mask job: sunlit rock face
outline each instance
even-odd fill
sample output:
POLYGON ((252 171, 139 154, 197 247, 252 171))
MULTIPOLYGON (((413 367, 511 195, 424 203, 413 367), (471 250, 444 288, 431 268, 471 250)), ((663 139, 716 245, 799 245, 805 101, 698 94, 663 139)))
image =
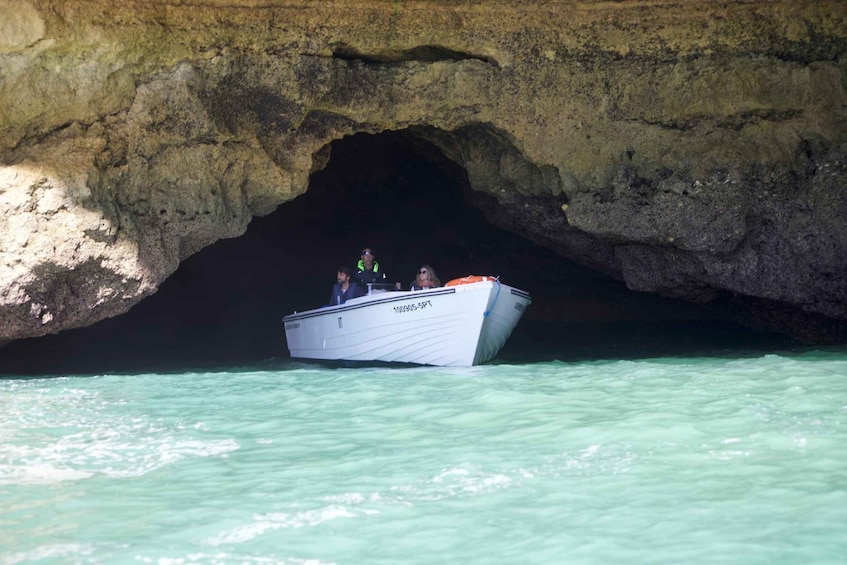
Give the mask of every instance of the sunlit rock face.
POLYGON ((847 321, 847 12, 842 1, 676 2, 349 1, 323 2, 208 0, 203 2, 6 0, 0 14, 0 341, 43 335, 119 315, 150 294, 191 254, 220 239, 241 235, 253 216, 264 215, 307 190, 309 175, 328 163, 331 142, 354 134, 399 130, 431 143, 462 168, 489 220, 585 265, 625 281, 629 287, 703 302, 735 301, 774 326, 816 339, 825 325, 847 321))

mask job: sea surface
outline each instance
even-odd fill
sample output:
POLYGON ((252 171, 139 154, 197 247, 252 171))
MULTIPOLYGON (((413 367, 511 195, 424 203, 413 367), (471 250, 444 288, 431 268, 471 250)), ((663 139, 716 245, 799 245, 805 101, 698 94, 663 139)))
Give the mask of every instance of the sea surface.
POLYGON ((818 564, 847 562, 847 353, 844 349, 572 361, 503 362, 472 368, 319 365, 285 360, 253 367, 198 372, 68 375, 0 378, 0 563, 309 564, 550 564, 671 563, 818 564))

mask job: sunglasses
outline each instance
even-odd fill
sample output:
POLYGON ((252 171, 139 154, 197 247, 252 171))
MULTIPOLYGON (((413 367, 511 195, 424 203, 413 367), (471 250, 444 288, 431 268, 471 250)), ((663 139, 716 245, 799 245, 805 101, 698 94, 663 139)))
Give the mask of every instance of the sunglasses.
POLYGON ((364 251, 363 250, 362 255, 373 255, 373 252, 371 251, 364 251))
POLYGON ((423 269, 418 271, 419 274, 427 274, 427 270, 425 269, 423 269))

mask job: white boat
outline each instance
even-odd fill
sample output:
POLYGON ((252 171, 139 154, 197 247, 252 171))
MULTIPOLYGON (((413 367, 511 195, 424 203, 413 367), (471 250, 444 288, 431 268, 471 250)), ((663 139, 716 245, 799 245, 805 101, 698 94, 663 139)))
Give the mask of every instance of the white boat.
POLYGON ((368 295, 348 300, 343 304, 291 314, 283 318, 287 342, 291 357, 307 359, 396 362, 443 366, 473 366, 489 361, 500 351, 532 299, 527 292, 504 284, 494 277, 469 276, 451 281, 444 287, 415 291, 371 291, 368 295))

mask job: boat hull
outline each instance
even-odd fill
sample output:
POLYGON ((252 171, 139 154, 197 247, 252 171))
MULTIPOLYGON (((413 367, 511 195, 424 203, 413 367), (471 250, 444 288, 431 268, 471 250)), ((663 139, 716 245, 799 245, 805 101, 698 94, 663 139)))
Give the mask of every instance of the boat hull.
POLYGON ((386 292, 349 300, 344 304, 292 314, 283 318, 290 357, 308 359, 397 362, 442 366, 471 366, 489 361, 500 351, 531 300, 528 293, 493 280, 420 291, 386 292))

